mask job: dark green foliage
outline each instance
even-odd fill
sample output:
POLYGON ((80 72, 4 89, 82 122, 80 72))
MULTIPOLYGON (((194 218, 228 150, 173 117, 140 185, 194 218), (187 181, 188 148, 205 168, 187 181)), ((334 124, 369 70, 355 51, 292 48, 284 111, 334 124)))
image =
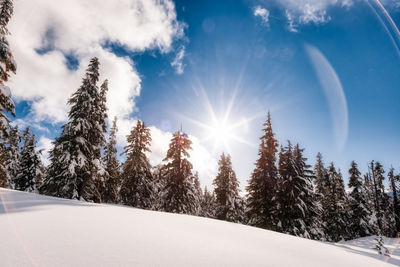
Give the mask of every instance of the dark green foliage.
POLYGON ((383 235, 388 236, 394 236, 396 229, 393 203, 388 194, 385 193, 384 180, 384 174, 385 172, 380 162, 371 162, 370 167, 372 174, 372 178, 374 186, 375 204, 376 213, 377 219, 378 229, 383 235))
POLYGON ((216 199, 216 218, 223 220, 234 222, 243 222, 244 209, 242 201, 239 195, 239 184, 237 180, 236 175, 232 168, 231 158, 229 154, 228 155, 222 154, 219 162, 219 166, 218 173, 216 177, 213 182, 215 187, 214 192, 216 199))
POLYGON ((256 163, 256 167, 253 172, 246 188, 247 192, 247 216, 249 220, 249 224, 260 227, 270 229, 275 229, 273 214, 275 205, 274 201, 274 197, 276 190, 276 185, 278 177, 278 171, 276 165, 276 155, 278 144, 277 140, 274 138, 274 134, 272 129, 270 113, 269 112, 267 120, 264 124, 264 135, 260 138, 261 142, 259 150, 259 158, 256 163))
POLYGON ((351 238, 347 227, 349 224, 349 212, 347 209, 347 196, 345 190, 343 179, 341 173, 336 171, 336 168, 332 162, 328 169, 328 173, 329 181, 326 187, 327 192, 322 204, 324 208, 323 221, 324 219, 326 230, 326 237, 328 240, 336 242, 340 240, 345 240, 351 238))
POLYGON ((400 179, 400 176, 394 174, 394 168, 391 168, 388 173, 389 183, 393 196, 393 203, 394 213, 396 225, 396 233, 399 233, 400 231, 400 203, 398 197, 399 197, 398 192, 398 183, 400 179))
POLYGON ((356 163, 353 160, 350 167, 349 172, 350 177, 348 186, 351 191, 349 196, 350 219, 349 224, 352 238, 364 237, 372 234, 373 230, 369 223, 370 223, 371 212, 370 211, 367 199, 367 192, 365 192, 362 177, 361 179, 361 174, 356 163))
POLYGON ((145 153, 150 151, 149 147, 151 143, 150 129, 142 122, 138 120, 136 127, 133 128, 130 134, 127 138, 127 145, 124 153, 128 156, 123 166, 121 191, 120 192, 122 203, 132 206, 142 208, 150 209, 153 207, 154 199, 154 192, 153 177, 151 171, 151 166, 145 153))
POLYGON ((6 145, 8 136, 9 124, 9 120, 6 113, 11 113, 14 117, 15 113, 15 106, 13 101, 11 98, 11 92, 9 87, 5 85, 11 73, 16 73, 16 65, 6 36, 9 34, 7 27, 13 13, 13 2, 10 0, 3 0, 0 4, 0 76, 0 187, 10 188, 10 179, 7 168, 7 150, 6 145))
POLYGON ((104 95, 107 90, 102 85, 102 91, 100 92, 97 84, 99 77, 99 62, 97 58, 93 58, 90 62, 80 88, 73 94, 67 103, 71 106, 69 114, 69 120, 63 127, 62 135, 56 139, 54 143, 54 147, 50 152, 50 164, 47 175, 41 190, 44 194, 73 199, 82 199, 88 201, 101 202, 101 196, 100 191, 104 186, 104 181, 103 176, 105 172, 101 159, 101 148, 105 142, 104 132, 106 131, 104 95))
POLYGON ((307 238, 318 238, 318 231, 316 206, 314 202, 314 193, 312 181, 312 173, 309 169, 310 166, 306 163, 306 160, 303 156, 303 151, 298 144, 293 148, 288 141, 288 146, 284 148, 282 146, 279 156, 279 178, 277 186, 276 202, 277 204, 276 211, 277 229, 282 232, 307 238))
POLYGON ((205 187, 203 193, 200 204, 201 206, 201 212, 200 216, 206 217, 209 218, 216 218, 216 201, 215 196, 213 193, 213 192, 208 191, 207 187, 205 187))
POLYGON ((119 203, 119 188, 121 184, 121 180, 120 165, 117 158, 116 138, 116 134, 118 130, 117 125, 117 118, 115 117, 113 121, 112 127, 111 127, 109 136, 108 141, 104 149, 104 155, 103 160, 105 167, 106 174, 104 175, 105 179, 105 187, 103 193, 103 197, 102 195, 103 202, 110 203, 119 203))
POLYGON ((178 131, 173 134, 167 154, 164 160, 166 163, 162 168, 161 175, 164 180, 164 185, 161 191, 161 197, 160 209, 169 212, 189 214, 196 214, 199 203, 197 196, 194 179, 194 176, 192 172, 192 164, 188 161, 189 155, 188 150, 190 150, 192 143, 186 134, 181 131, 178 131))
POLYGON ((37 192, 37 188, 43 174, 43 166, 41 162, 40 156, 40 152, 36 152, 36 143, 35 135, 31 135, 29 127, 27 127, 22 136, 23 144, 18 162, 17 174, 14 181, 16 190, 32 192, 37 192))

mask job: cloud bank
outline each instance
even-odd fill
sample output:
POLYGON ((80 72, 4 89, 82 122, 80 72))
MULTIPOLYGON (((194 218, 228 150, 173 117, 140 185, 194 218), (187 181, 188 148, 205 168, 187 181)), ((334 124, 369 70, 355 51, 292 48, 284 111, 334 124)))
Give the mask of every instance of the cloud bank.
MULTIPOLYGON (((101 82, 105 79, 109 79, 109 89, 107 102, 109 119, 112 120, 114 116, 118 116, 118 141, 121 146, 125 143, 125 138, 135 123, 133 114, 136 109, 135 99, 141 93, 141 78, 131 59, 127 57, 117 57, 106 44, 115 43, 130 51, 139 52, 158 50, 161 54, 173 52, 173 44, 175 40, 183 38, 186 25, 177 19, 175 6, 172 0, 122 0, 114 1, 92 0, 71 0, 65 1, 43 0, 19 0, 14 2, 14 14, 8 27, 12 35, 8 38, 18 66, 17 75, 12 77, 9 84, 12 89, 13 97, 16 101, 28 101, 30 105, 29 124, 40 125, 44 121, 51 123, 61 123, 66 121, 68 109, 67 100, 79 86, 90 58, 97 56, 100 61, 101 82)), ((169 134, 152 126, 153 141, 151 158, 152 162, 160 162, 160 158, 164 156, 169 142, 169 134)), ((180 47, 172 64, 178 74, 183 73, 184 68, 183 59, 185 55, 185 47, 180 47)), ((42 135, 39 139, 39 147, 43 149, 44 161, 51 146, 51 140, 42 135)), ((195 153, 206 154, 199 148, 195 153)), ((22 119, 18 123, 22 125, 27 123, 22 119)))

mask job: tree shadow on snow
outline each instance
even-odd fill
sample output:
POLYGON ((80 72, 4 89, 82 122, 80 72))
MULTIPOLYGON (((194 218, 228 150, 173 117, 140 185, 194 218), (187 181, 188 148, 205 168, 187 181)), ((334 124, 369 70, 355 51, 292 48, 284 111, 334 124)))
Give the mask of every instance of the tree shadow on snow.
POLYGON ((29 211, 40 210, 44 209, 48 206, 55 205, 80 206, 84 207, 87 206, 95 206, 90 203, 85 202, 81 201, 64 199, 46 196, 33 193, 22 192, 11 190, 4 189, 0 189, 0 216, 9 213, 29 211))
POLYGON ((347 251, 361 255, 367 256, 372 258, 381 260, 396 266, 400 266, 400 260, 397 258, 400 257, 400 247, 396 246, 399 240, 395 239, 385 239, 385 245, 391 253, 391 258, 383 255, 379 255, 375 249, 376 243, 374 237, 367 237, 365 238, 361 238, 351 241, 344 242, 335 244, 333 243, 328 243, 328 244, 339 247, 343 248, 347 251), (396 240, 393 242, 388 240, 396 240), (370 251, 366 251, 367 248, 370 251))

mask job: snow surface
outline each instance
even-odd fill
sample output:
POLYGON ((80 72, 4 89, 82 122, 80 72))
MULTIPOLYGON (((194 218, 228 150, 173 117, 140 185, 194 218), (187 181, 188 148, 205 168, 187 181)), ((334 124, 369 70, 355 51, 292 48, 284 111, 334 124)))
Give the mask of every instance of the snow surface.
POLYGON ((113 205, 102 205, 47 197, 35 194, 4 189, 0 189, 0 266, 167 266, 340 266, 400 266, 400 251, 396 246, 399 239, 386 239, 386 245, 393 254, 391 258, 380 256, 371 248, 376 245, 372 237, 334 244, 330 244, 291 236, 247 226, 199 217, 158 212, 113 205))

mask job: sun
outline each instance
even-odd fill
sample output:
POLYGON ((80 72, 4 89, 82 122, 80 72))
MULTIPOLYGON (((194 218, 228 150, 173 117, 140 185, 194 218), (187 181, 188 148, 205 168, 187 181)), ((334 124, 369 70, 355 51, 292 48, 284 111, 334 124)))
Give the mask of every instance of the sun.
POLYGON ((230 149, 230 145, 235 135, 235 129, 225 121, 221 120, 223 121, 217 119, 217 120, 212 123, 208 128, 207 126, 207 132, 210 134, 203 139, 205 141, 209 140, 213 140, 214 142, 214 150, 219 146, 223 145, 225 149, 229 150, 230 149))
POLYGON ((210 129, 212 137, 215 141, 221 142, 225 142, 223 141, 230 139, 230 127, 224 122, 219 122, 221 123, 215 123, 210 129))
POLYGON ((208 116, 203 122, 186 117, 186 119, 199 126, 205 131, 200 140, 205 143, 207 142, 213 145, 212 153, 213 153, 221 149, 229 154, 234 143, 241 143, 252 147, 255 145, 246 140, 241 130, 253 120, 260 116, 258 115, 248 118, 233 118, 231 111, 234 105, 235 95, 230 99, 229 103, 221 116, 217 116, 215 110, 211 105, 205 92, 203 90, 204 96, 203 106, 205 106, 208 116))

